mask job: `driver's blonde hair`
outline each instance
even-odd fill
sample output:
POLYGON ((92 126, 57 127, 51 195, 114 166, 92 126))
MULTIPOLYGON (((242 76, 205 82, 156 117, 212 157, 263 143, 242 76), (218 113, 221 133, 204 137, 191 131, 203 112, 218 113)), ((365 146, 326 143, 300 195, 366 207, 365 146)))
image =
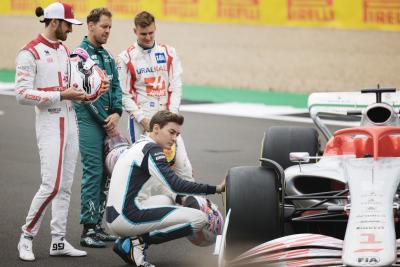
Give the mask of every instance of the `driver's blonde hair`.
POLYGON ((155 23, 155 17, 150 13, 146 11, 142 11, 136 15, 134 19, 134 23, 136 27, 138 26, 142 28, 148 27, 154 23, 155 23))

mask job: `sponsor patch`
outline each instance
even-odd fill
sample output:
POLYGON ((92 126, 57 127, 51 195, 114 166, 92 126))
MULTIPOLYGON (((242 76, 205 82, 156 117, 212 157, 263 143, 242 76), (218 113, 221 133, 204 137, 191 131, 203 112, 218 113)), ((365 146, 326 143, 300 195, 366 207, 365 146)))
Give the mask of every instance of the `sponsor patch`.
POLYGON ((166 58, 164 53, 155 53, 155 56, 157 63, 166 63, 166 58))
POLYGON ((154 159, 156 159, 156 161, 158 161, 162 159, 165 159, 165 155, 160 155, 162 156, 158 156, 154 159))
POLYGON ((48 111, 50 114, 56 114, 61 112, 61 108, 49 108, 48 111))
POLYGON ((151 67, 141 68, 137 69, 136 73, 139 75, 141 74, 152 73, 164 71, 168 71, 168 69, 166 65, 159 65, 161 66, 155 65, 157 66, 151 67))
POLYGON ((18 65, 17 68, 17 70, 25 71, 29 71, 33 70, 33 67, 26 65, 18 65))

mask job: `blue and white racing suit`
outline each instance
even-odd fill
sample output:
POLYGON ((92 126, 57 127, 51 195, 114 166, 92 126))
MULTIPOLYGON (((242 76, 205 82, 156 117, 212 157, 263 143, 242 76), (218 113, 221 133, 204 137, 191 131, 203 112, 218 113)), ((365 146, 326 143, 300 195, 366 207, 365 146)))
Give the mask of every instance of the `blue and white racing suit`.
POLYGON ((149 137, 145 137, 137 142, 122 154, 115 165, 111 180, 106 211, 106 219, 109 229, 119 236, 125 237, 142 236, 147 244, 158 244, 189 235, 202 229, 207 220, 206 215, 199 210, 174 205, 173 200, 168 195, 152 195, 152 188, 161 182, 171 193, 196 194, 216 194, 216 186, 191 182, 179 178, 171 168, 161 147, 149 137))

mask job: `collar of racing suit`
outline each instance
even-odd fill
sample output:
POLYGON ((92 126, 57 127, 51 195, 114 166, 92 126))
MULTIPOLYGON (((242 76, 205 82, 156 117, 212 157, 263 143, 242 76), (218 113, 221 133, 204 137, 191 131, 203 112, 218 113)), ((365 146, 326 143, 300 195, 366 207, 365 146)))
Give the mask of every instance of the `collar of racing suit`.
POLYGON ((143 52, 149 53, 151 52, 151 48, 152 50, 155 46, 156 42, 154 41, 153 45, 150 47, 145 47, 139 44, 139 42, 137 42, 138 47, 142 49, 143 52))
POLYGON ((60 41, 52 41, 46 38, 43 34, 39 34, 37 38, 38 41, 44 44, 49 47, 54 49, 58 49, 61 43, 60 41))
POLYGON ((98 52, 102 53, 103 50, 104 52, 104 50, 103 46, 97 47, 95 46, 89 41, 88 36, 84 36, 84 37, 82 41, 84 44, 85 42, 88 47, 96 52, 98 52))
POLYGON ((156 143, 154 139, 152 139, 147 133, 146 135, 142 135, 141 134, 140 139, 145 139, 151 142, 156 143))

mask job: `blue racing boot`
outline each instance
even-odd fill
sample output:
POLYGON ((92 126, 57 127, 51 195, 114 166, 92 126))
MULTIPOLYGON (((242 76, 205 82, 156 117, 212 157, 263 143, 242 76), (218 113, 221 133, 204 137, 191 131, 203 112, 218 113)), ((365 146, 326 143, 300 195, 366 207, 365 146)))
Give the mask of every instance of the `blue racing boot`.
POLYGON ((131 264, 135 264, 133 257, 130 252, 131 252, 131 248, 132 246, 130 238, 118 238, 115 242, 113 247, 113 251, 123 259, 126 263, 131 264))
POLYGON ((134 265, 134 264, 138 267, 154 267, 156 266, 146 261, 145 250, 147 249, 147 245, 139 240, 139 238, 120 238, 114 243, 113 251, 119 255, 126 263, 134 265))

